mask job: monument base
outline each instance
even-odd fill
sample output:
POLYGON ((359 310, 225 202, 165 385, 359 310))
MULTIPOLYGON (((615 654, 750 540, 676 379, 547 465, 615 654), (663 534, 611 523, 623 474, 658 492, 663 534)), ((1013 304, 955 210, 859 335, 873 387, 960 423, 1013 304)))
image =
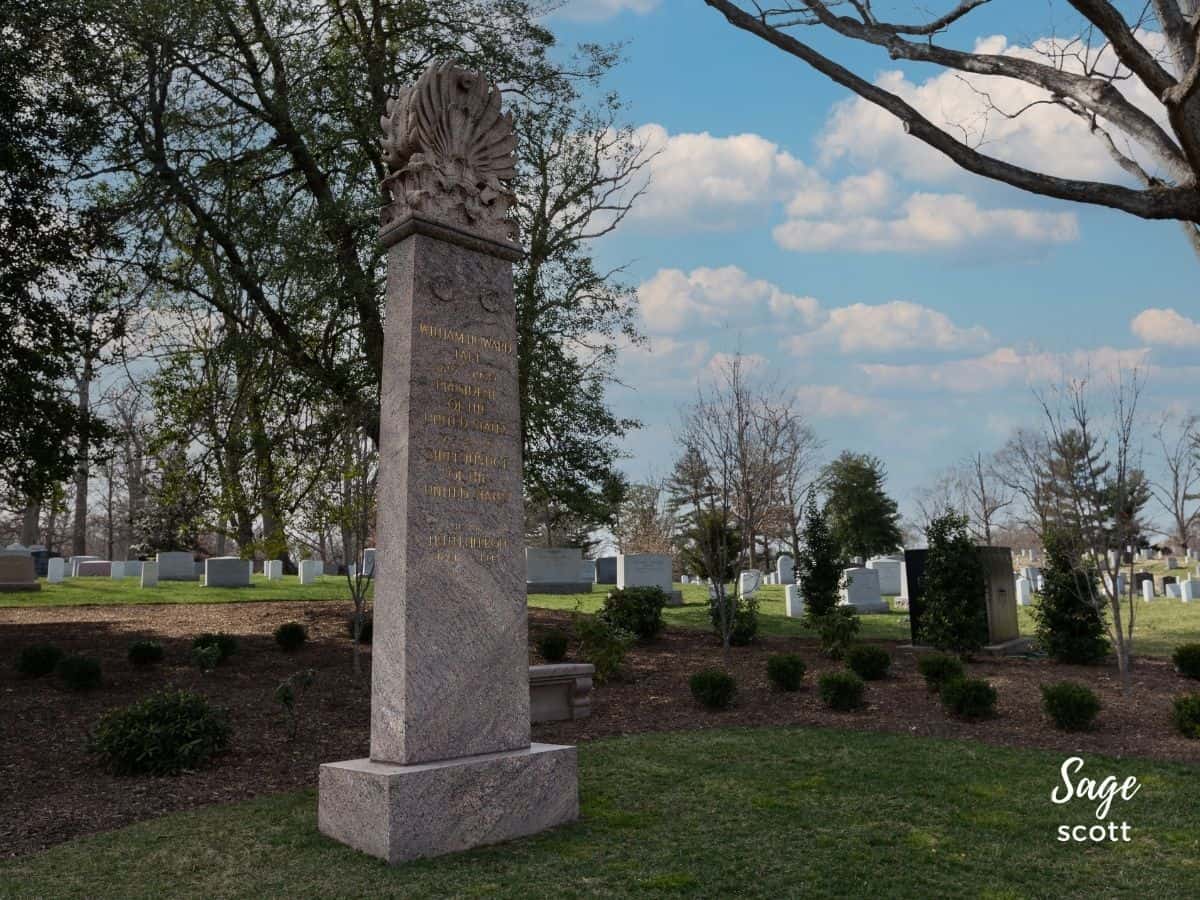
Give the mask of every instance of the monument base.
POLYGON ((391 864, 465 850, 526 836, 578 819, 579 809, 576 747, 535 743, 527 749, 404 766, 363 759, 324 764, 319 771, 318 828, 323 834, 391 864))

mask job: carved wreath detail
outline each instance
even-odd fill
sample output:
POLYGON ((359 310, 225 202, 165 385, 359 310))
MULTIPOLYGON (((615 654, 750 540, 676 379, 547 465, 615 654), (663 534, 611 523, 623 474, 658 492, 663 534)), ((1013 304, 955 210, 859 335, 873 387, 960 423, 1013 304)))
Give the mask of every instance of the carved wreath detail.
POLYGON ((480 74, 443 61, 427 69, 415 84, 402 90, 396 98, 388 100, 386 116, 381 117, 383 160, 389 172, 382 185, 387 202, 383 211, 383 225, 415 212, 501 240, 514 239, 514 226, 507 216, 515 199, 506 182, 515 177, 515 138, 511 116, 501 112, 501 93, 480 74))

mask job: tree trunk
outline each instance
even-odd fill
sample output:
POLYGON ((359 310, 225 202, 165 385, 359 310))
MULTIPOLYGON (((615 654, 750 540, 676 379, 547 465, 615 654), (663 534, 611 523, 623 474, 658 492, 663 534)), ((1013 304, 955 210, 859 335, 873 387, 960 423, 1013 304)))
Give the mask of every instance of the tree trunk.
POLYGON ((90 353, 84 359, 81 377, 77 380, 78 398, 77 406, 80 417, 86 422, 80 427, 80 442, 78 458, 74 481, 75 486, 74 515, 72 543, 72 555, 86 555, 86 539, 88 504, 89 476, 90 430, 86 424, 90 406, 90 385, 94 376, 93 361, 90 353))
POLYGON ((41 503, 31 501, 23 511, 20 538, 20 543, 27 547, 38 543, 39 524, 41 508, 41 503))

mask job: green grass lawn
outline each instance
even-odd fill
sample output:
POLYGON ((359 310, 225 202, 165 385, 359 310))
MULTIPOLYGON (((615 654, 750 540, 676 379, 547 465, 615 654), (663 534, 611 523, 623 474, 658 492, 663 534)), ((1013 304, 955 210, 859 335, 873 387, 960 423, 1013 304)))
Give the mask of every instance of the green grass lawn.
POLYGON ((1130 823, 1130 843, 1076 844, 1056 841, 1059 825, 1095 825, 1093 801, 1054 805, 1049 794, 1058 784, 1063 755, 905 736, 815 729, 742 729, 641 735, 580 746, 582 821, 523 841, 391 868, 317 834, 313 790, 167 816, 57 847, 38 855, 0 864, 0 897, 231 897, 578 898, 699 896, 784 898, 877 896, 882 898, 1195 897, 1200 889, 1200 840, 1195 802, 1196 768, 1131 759, 1088 758, 1082 775, 1137 777, 1143 786, 1131 801, 1114 801, 1110 821, 1130 823))
POLYGON ((350 600, 350 592, 345 576, 321 576, 312 585, 301 585, 296 576, 286 576, 283 580, 269 581, 263 575, 253 575, 250 588, 204 588, 197 582, 161 581, 157 587, 142 589, 137 578, 115 580, 101 577, 70 578, 58 584, 48 584, 41 578, 42 589, 38 592, 20 593, 0 593, 0 607, 17 607, 178 603, 206 603, 258 601, 350 600))
MULTIPOLYGON (((1200 641, 1200 602, 1185 605, 1176 599, 1160 598, 1149 604, 1138 600, 1135 622, 1135 653, 1151 656, 1168 656, 1179 643, 1200 641)), ((786 618, 783 586, 763 586, 758 592, 761 634, 816 638, 813 631, 802 626, 799 620, 786 618)), ((664 608, 664 617, 669 625, 707 629, 711 628, 707 604, 707 589, 699 585, 676 585, 683 593, 685 606, 664 608)), ((909 641, 911 636, 907 612, 895 611, 885 614, 862 614, 860 636, 865 639, 909 641)), ((611 586, 595 585, 592 594, 564 595, 529 594, 528 602, 531 607, 572 610, 581 603, 585 612, 597 612, 611 586)), ((1018 611, 1021 634, 1031 636, 1035 632, 1031 607, 1020 607, 1018 611)))

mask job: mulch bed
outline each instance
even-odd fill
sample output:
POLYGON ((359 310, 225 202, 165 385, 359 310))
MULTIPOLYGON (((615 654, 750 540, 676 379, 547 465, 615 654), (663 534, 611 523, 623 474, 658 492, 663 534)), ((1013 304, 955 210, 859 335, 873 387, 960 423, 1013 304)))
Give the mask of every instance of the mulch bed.
MULTIPOLYGON (((315 786, 318 764, 368 755, 370 698, 369 649, 364 655, 362 677, 353 676, 346 624, 350 604, 327 602, 0 609, 0 857, 31 853, 60 842, 178 810, 315 786), (88 731, 101 713, 168 685, 198 690, 229 711, 234 731, 233 748, 208 769, 174 778, 119 778, 104 772, 86 749, 88 731), (50 641, 67 651, 98 656, 104 671, 104 687, 88 694, 68 693, 54 677, 23 679, 12 667, 21 646, 50 641), (304 699, 298 739, 289 742, 286 722, 272 695, 279 682, 298 669, 315 668, 317 680, 304 699), (214 672, 203 675, 188 663, 191 638, 202 631, 223 631, 239 635, 240 651, 214 672), (127 645, 140 636, 163 642, 167 660, 147 670, 133 668, 126 660, 127 645), (291 656, 277 649, 271 632, 284 621, 305 622, 312 640, 291 656)), ((816 676, 839 666, 820 656, 810 641, 773 637, 725 655, 708 633, 671 629, 654 642, 631 653, 625 679, 595 689, 590 719, 534 727, 534 740, 572 744, 620 734, 732 726, 817 725, 975 740, 1001 745, 1191 762, 1200 761, 1200 743, 1177 736, 1169 721, 1171 698, 1200 686, 1180 678, 1166 661, 1140 661, 1130 696, 1121 695, 1116 669, 1063 666, 1038 659, 984 659, 970 665, 970 674, 988 678, 1000 693, 997 717, 972 724, 949 718, 923 685, 911 653, 894 648, 892 677, 867 685, 868 708, 848 715, 823 708, 815 690, 816 676), (1041 711, 1039 684, 1065 679, 1089 683, 1105 704, 1095 732, 1070 735, 1053 730, 1041 711), (706 712, 692 700, 687 685, 688 675, 707 666, 724 666, 738 678, 737 705, 723 712, 706 712), (809 667, 805 687, 795 694, 773 691, 764 673, 767 655, 785 651, 801 653, 809 667)), ((531 632, 568 624, 568 614, 532 609, 531 632)))

